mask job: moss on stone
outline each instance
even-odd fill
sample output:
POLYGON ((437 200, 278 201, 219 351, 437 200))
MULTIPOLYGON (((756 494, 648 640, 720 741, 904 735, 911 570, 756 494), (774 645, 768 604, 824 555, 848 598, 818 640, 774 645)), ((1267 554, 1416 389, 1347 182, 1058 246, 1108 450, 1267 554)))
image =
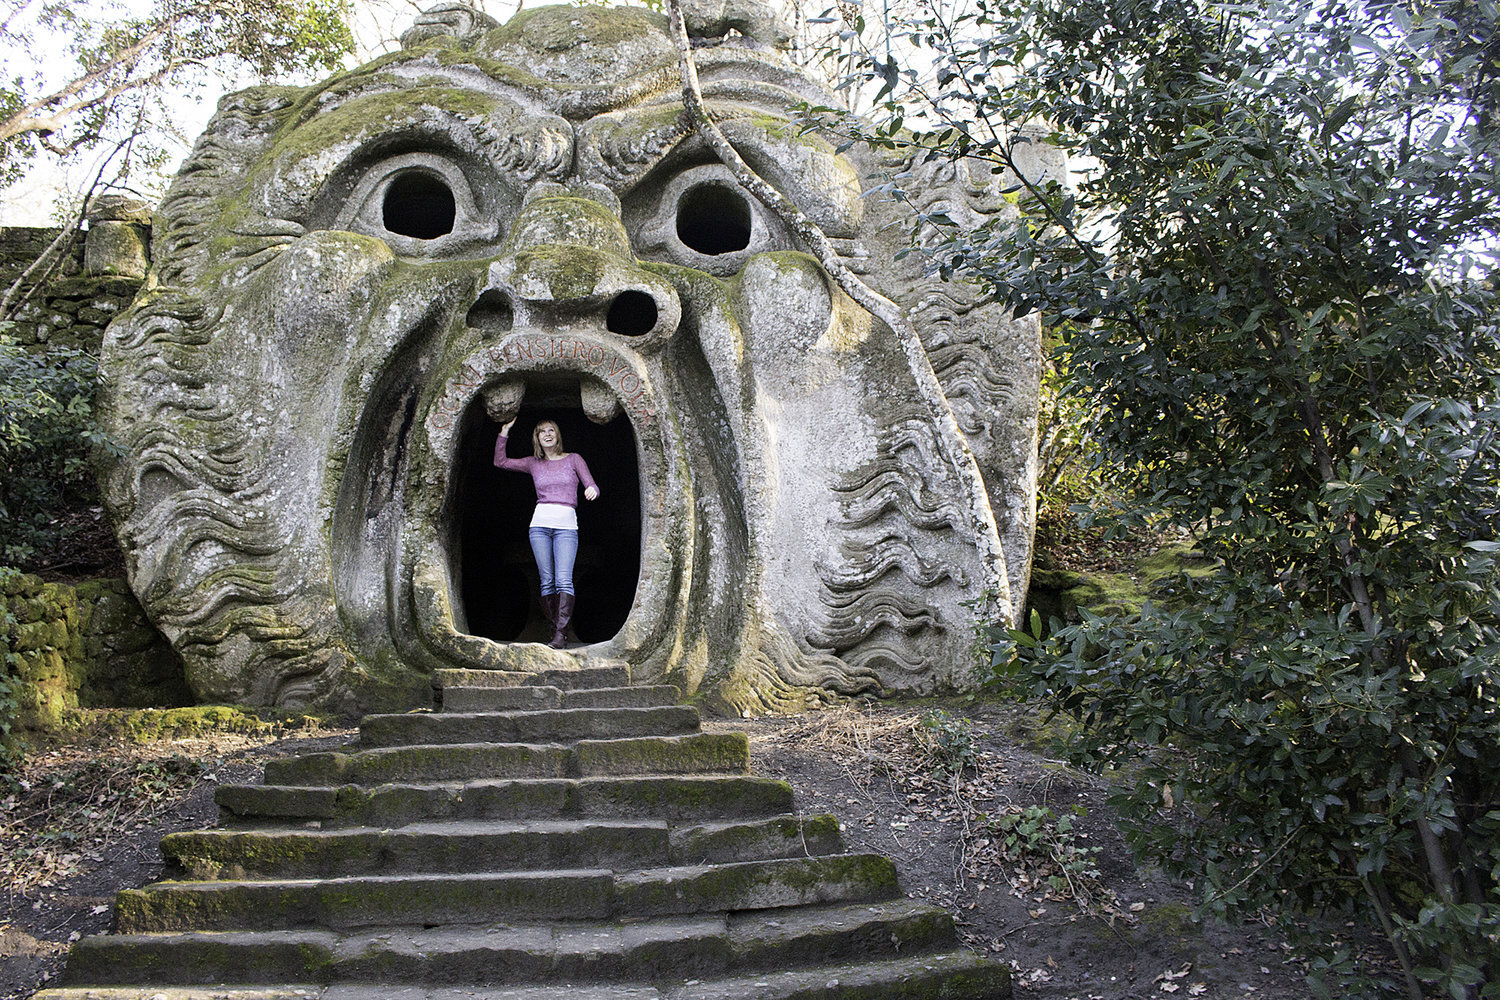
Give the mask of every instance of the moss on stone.
POLYGON ((553 6, 523 10, 486 35, 484 42, 486 48, 519 43, 538 51, 559 52, 574 48, 585 42, 601 46, 611 46, 647 34, 665 35, 668 23, 663 15, 637 7, 553 6))
POLYGON ((568 195, 557 195, 538 199, 527 206, 525 237, 530 244, 560 244, 559 249, 586 248, 595 250, 628 249, 629 239, 620 218, 605 205, 591 198, 568 195))
POLYGON ((1139 926, 1150 938, 1171 938, 1180 940, 1184 938, 1202 936, 1202 923, 1194 920, 1192 908, 1182 904, 1164 903, 1149 907, 1138 916, 1139 926))
POLYGON ((1215 564, 1189 545, 1178 543, 1165 546, 1140 560, 1128 573, 1088 573, 1039 567, 1033 570, 1028 597, 1027 619, 1033 610, 1039 614, 1045 627, 1054 618, 1065 623, 1078 622, 1081 609, 1097 615, 1128 615, 1139 611, 1148 599, 1168 608, 1180 606, 1180 599, 1169 586, 1181 573, 1200 578, 1215 573, 1215 564))
POLYGON ((518 253, 516 257, 518 272, 539 269, 544 273, 554 300, 561 301, 582 298, 592 295, 605 271, 605 261, 599 253, 579 247, 558 245, 542 245, 531 247, 518 253))
POLYGON ((33 576, 17 574, 6 580, 0 628, 0 638, 11 657, 8 672, 17 678, 22 709, 18 720, 21 728, 38 732, 76 724, 68 715, 81 707, 172 707, 190 702, 181 663, 164 638, 150 624, 123 580, 109 579, 76 585, 44 582, 33 576))
POLYGON ((211 733, 244 733, 270 736, 316 729, 328 721, 325 717, 265 708, 249 708, 221 705, 209 705, 156 709, 85 709, 66 712, 61 715, 55 728, 60 733, 87 737, 92 740, 119 739, 138 744, 195 737, 211 733))

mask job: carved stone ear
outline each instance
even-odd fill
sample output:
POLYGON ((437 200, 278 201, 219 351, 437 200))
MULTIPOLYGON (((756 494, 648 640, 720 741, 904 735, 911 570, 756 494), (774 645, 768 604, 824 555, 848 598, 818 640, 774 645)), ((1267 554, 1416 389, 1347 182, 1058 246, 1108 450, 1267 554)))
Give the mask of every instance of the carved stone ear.
POLYGON ((731 29, 759 45, 786 50, 790 45, 792 34, 769 7, 757 0, 683 0, 683 10, 686 29, 691 38, 709 40, 723 39, 731 29))
POLYGON ((499 22, 461 0, 446 0, 429 8, 418 16, 413 26, 400 36, 402 49, 410 49, 427 40, 437 37, 451 37, 460 42, 468 42, 491 29, 499 26, 499 22))

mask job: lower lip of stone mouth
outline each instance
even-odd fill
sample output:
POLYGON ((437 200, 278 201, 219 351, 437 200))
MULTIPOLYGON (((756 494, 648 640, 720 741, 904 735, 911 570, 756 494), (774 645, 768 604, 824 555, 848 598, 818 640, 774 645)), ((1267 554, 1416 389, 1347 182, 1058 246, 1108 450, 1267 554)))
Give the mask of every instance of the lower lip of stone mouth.
MULTIPOLYGON (((588 502, 578 490, 579 545, 573 576, 577 605, 572 627, 580 643, 604 643, 619 633, 634 604, 640 575, 642 531, 642 475, 636 431, 614 392, 592 379, 563 371, 508 376, 497 389, 512 398, 501 411, 517 415, 506 453, 515 459, 532 455, 532 430, 544 418, 557 422, 563 449, 584 459, 600 490, 598 499, 588 502)), ((484 401, 498 390, 492 385, 469 400, 458 428, 438 538, 446 553, 454 626, 457 632, 502 643, 548 640, 538 601, 538 572, 529 539, 529 526, 536 502, 533 484, 525 473, 495 468, 493 460, 500 424, 488 414, 484 401)))

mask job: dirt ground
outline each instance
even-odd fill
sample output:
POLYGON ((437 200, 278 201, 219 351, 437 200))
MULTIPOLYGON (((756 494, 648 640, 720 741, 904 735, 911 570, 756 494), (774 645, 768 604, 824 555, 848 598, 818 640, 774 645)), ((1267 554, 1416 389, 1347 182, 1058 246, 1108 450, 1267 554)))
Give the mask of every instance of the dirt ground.
MULTIPOLYGON (((851 706, 800 715, 704 723, 707 730, 747 732, 755 772, 791 782, 801 811, 838 815, 850 850, 878 850, 896 860, 906 891, 955 912, 965 941, 1012 964, 1020 1000, 1140 1000, 1173 996, 1206 998, 1257 997, 1299 1000, 1313 995, 1303 982, 1305 967, 1286 943, 1266 929, 1196 924, 1189 919, 1191 891, 1133 863, 1106 807, 1104 787, 1035 751, 1025 707, 981 703, 940 706, 926 704, 851 706)), ((217 814, 211 798, 215 785, 259 780, 265 761, 275 756, 337 746, 353 738, 349 730, 278 739, 223 735, 146 746, 80 746, 33 753, 22 776, 26 784, 0 801, 0 874, 7 884, 0 902, 0 999, 28 998, 60 971, 69 941, 107 929, 114 891, 151 882, 161 870, 156 844, 165 833, 211 825, 217 814)))

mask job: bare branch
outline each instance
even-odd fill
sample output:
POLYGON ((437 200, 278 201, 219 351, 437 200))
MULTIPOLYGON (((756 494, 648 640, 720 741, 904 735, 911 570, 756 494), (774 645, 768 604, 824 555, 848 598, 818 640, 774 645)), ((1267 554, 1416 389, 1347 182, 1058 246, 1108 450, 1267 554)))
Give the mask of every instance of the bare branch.
POLYGON ((80 199, 73 217, 37 258, 12 283, 0 299, 0 319, 12 319, 15 312, 56 267, 63 254, 77 238, 89 204, 102 182, 104 174, 116 156, 135 140, 133 135, 116 146, 100 165, 86 191, 80 199))
MULTIPOLYGON (((48 116, 38 116, 38 111, 55 107, 107 78, 111 73, 122 68, 129 72, 151 46, 180 21, 182 15, 174 15, 155 26, 134 44, 88 73, 82 75, 46 97, 40 98, 20 109, 0 123, 0 143, 16 135, 32 132, 49 135, 61 128, 61 119, 82 109, 99 104, 122 92, 120 85, 103 95, 76 102, 48 116)), ((131 82, 125 89, 148 85, 163 76, 159 71, 147 79, 131 82)))

